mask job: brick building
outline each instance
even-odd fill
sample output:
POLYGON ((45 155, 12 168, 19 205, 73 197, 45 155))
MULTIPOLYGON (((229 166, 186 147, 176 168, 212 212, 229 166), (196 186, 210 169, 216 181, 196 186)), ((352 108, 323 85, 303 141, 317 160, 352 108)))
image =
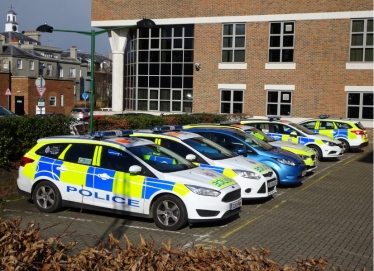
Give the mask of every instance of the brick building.
POLYGON ((113 110, 131 109, 164 112, 180 112, 241 113, 256 116, 279 115, 289 119, 316 117, 320 114, 358 119, 371 123, 373 118, 373 2, 369 0, 353 1, 349 0, 333 1, 249 1, 245 0, 223 1, 202 0, 168 1, 162 0, 148 1, 92 0, 92 26, 101 28, 124 27, 110 32, 113 60, 113 110), (152 19, 157 25, 150 29, 133 27, 143 17, 152 19))

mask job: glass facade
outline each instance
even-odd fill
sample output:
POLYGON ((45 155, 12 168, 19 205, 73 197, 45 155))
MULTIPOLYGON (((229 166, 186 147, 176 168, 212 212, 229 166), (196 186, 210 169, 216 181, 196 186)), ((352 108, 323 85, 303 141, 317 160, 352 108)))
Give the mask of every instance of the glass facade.
POLYGON ((125 102, 124 109, 151 111, 176 112, 192 112, 192 104, 193 72, 194 66, 193 62, 194 44, 194 25, 179 26, 165 26, 148 29, 137 29, 129 32, 129 39, 125 54, 125 92, 124 94, 125 102))

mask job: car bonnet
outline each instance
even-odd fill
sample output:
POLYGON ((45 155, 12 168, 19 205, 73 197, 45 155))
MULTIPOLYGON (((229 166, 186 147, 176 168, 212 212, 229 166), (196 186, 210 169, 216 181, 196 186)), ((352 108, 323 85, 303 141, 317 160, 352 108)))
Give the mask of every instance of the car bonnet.
POLYGON ((222 167, 229 168, 235 170, 250 170, 260 174, 264 174, 269 172, 273 170, 269 167, 261 163, 255 161, 251 159, 244 158, 243 156, 236 156, 238 157, 234 157, 226 159, 218 160, 214 160, 214 165, 222 167))

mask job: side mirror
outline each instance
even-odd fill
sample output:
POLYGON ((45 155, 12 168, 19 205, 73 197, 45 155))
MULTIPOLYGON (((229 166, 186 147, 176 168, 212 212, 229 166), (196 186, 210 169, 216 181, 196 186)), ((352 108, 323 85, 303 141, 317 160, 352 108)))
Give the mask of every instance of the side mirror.
POLYGON ((196 160, 196 156, 193 154, 189 154, 186 156, 186 160, 191 161, 192 162, 196 160))
POLYGON ((243 155, 245 158, 247 156, 247 152, 245 148, 241 147, 237 149, 237 153, 240 155, 243 155))
POLYGON ((134 165, 130 167, 129 170, 130 174, 137 174, 141 173, 142 169, 141 167, 137 165, 134 165))
POLYGON ((297 135, 296 131, 292 131, 290 134, 290 136, 297 137, 297 135))

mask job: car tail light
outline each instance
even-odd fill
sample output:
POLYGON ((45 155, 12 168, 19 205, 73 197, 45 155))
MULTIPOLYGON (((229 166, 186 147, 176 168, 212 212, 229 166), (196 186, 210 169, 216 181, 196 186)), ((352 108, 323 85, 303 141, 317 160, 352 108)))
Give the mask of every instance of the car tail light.
POLYGON ((29 163, 33 163, 34 161, 35 160, 27 157, 22 157, 20 161, 20 166, 24 167, 25 165, 29 163))
POLYGON ((365 131, 361 130, 353 130, 349 131, 357 135, 365 135, 365 131))

